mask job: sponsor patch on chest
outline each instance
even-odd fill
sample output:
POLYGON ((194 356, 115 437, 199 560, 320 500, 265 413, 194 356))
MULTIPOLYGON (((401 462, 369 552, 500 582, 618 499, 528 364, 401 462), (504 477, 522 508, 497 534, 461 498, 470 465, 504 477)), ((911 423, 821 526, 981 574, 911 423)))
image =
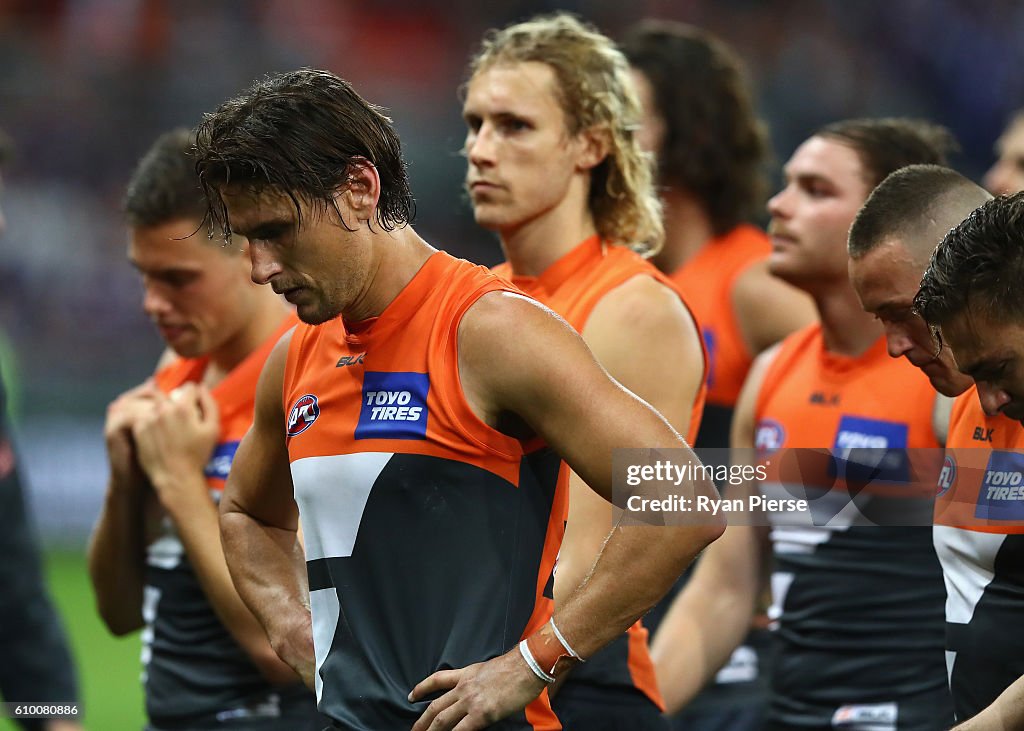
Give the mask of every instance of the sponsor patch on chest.
POLYGON ((1002 451, 997 450, 992 452, 987 465, 979 492, 975 518, 994 520, 1024 520, 1024 454, 1016 452, 1002 451))
POLYGON ((356 439, 382 438, 391 439, 426 439, 427 417, 427 398, 429 387, 429 375, 425 373, 405 372, 371 372, 364 373, 359 421, 354 434, 356 439))
POLYGON ((868 484, 877 481, 904 483, 910 479, 909 456, 906 451, 909 429, 907 424, 896 422, 844 415, 840 420, 832 450, 837 461, 838 475, 849 482, 857 484, 868 484))
POLYGON ((208 478, 215 478, 226 480, 228 476, 234 457, 240 443, 239 441, 229 441, 217 444, 210 459, 204 469, 204 475, 208 478))
POLYGON ((872 419, 854 416, 843 415, 837 430, 834 446, 835 449, 902 449, 907 447, 908 437, 908 426, 904 423, 872 419))

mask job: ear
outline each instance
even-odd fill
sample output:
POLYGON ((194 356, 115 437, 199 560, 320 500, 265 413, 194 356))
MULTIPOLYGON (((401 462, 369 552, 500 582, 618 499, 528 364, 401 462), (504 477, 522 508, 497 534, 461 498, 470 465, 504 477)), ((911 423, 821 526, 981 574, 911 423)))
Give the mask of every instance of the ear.
POLYGON ((578 170, 589 171, 605 160, 609 153, 611 146, 609 133, 606 127, 595 125, 579 132, 576 141, 579 149, 576 162, 578 170))
POLYGON ((342 215, 344 224, 349 228, 355 230, 362 221, 370 222, 374 219, 381 192, 381 184, 379 174, 376 168, 370 161, 360 158, 352 162, 347 181, 335 191, 335 200, 342 215))

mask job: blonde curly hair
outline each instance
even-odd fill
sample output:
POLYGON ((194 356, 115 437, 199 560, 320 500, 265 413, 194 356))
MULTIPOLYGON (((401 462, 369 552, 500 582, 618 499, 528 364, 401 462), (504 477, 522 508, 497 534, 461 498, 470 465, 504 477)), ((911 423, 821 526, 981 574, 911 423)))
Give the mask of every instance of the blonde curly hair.
POLYGON ((629 74, 629 65, 625 57, 608 37, 568 13, 557 13, 538 17, 488 33, 469 66, 469 81, 484 70, 497 66, 531 61, 545 64, 553 70, 557 81, 556 95, 567 120, 568 132, 574 136, 585 130, 594 129, 607 135, 608 155, 592 172, 589 204, 599 235, 607 240, 628 245, 648 257, 658 252, 664 239, 660 200, 655 190, 653 157, 641 150, 635 136, 641 117, 641 108, 629 74))

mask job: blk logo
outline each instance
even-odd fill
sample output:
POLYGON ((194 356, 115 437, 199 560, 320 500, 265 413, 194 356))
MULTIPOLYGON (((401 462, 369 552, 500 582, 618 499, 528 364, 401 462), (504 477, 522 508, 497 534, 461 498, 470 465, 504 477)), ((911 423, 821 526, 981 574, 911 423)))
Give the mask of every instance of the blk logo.
POLYGON ((821 391, 816 391, 811 393, 809 400, 810 403, 818 405, 831 406, 837 406, 840 402, 840 395, 837 393, 831 393, 831 394, 821 391))
POLYGON ((356 355, 346 355, 341 357, 336 364, 336 367, 343 367, 362 364, 365 358, 365 353, 360 353, 356 355))
POLYGON ((992 442, 992 436, 994 432, 994 428, 990 429, 986 429, 982 427, 975 427, 972 438, 973 440, 987 442, 992 442))

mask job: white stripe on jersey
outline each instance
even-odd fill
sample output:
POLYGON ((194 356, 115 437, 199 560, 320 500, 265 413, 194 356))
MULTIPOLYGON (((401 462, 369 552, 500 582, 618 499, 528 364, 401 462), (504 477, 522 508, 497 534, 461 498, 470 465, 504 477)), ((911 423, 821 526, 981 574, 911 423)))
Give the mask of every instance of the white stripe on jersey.
POLYGON ((364 510, 372 487, 394 453, 365 452, 340 455, 307 457, 290 463, 295 496, 299 509, 307 560, 351 556, 364 510))
POLYGON ((933 529, 933 539, 936 551, 941 564, 947 592, 946 611, 946 622, 965 624, 970 622, 975 609, 985 590, 994 577, 994 564, 997 553, 1006 538, 1005 534, 990 533, 936 525, 933 529))

